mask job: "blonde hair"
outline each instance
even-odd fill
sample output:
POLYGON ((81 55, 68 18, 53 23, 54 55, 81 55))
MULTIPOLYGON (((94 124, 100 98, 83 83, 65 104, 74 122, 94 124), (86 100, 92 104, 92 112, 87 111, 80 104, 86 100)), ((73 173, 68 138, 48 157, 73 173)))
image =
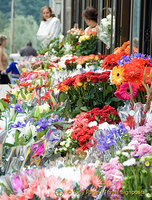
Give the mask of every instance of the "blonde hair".
POLYGON ((7 37, 4 35, 0 35, 0 45, 2 45, 3 41, 7 40, 7 37))
POLYGON ((50 13, 50 17, 55 17, 55 13, 54 15, 52 10, 49 6, 45 6, 41 8, 41 21, 46 21, 43 16, 43 11, 44 9, 48 9, 50 13))

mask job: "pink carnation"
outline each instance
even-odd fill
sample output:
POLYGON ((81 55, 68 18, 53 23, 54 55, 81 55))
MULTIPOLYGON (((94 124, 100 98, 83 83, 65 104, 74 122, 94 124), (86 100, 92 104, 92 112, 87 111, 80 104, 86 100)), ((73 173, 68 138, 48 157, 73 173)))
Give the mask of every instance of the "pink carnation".
POLYGON ((142 156, 149 153, 152 153, 152 146, 151 146, 147 144, 141 144, 138 149, 137 153, 136 154, 140 156, 142 156))

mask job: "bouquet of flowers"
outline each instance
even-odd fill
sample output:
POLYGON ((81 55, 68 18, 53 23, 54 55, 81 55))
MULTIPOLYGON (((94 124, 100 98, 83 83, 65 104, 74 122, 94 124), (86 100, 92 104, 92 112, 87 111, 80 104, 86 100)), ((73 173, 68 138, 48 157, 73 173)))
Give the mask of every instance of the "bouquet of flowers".
POLYGON ((94 130, 96 130, 98 125, 104 123, 105 121, 109 123, 110 124, 118 123, 119 121, 119 117, 117 113, 114 108, 108 105, 107 105, 102 108, 104 109, 95 108, 90 111, 88 111, 84 113, 82 113, 76 116, 74 123, 68 128, 70 128, 71 136, 72 139, 78 142, 77 145, 78 145, 76 151, 78 153, 80 153, 82 151, 86 150, 90 147, 94 145, 93 144, 95 140, 93 136, 94 130))
POLYGON ((113 96, 115 89, 116 88, 111 85, 109 85, 109 81, 108 80, 110 72, 108 71, 104 71, 106 72, 99 73, 91 72, 83 73, 79 75, 75 75, 74 77, 68 77, 62 82, 58 85, 58 89, 60 93, 60 97, 61 102, 65 102, 66 104, 64 111, 64 114, 73 117, 80 113, 80 112, 89 110, 95 108, 93 107, 103 108, 104 105, 108 104, 112 106, 116 106, 117 107, 119 103, 119 100, 113 96))
POLYGON ((67 32, 67 34, 66 39, 65 39, 68 44, 71 45, 72 49, 72 52, 70 52, 74 54, 76 50, 76 46, 79 44, 78 41, 81 35, 82 36, 84 34, 82 30, 83 29, 73 28, 71 29, 67 32))
POLYGON ((91 29, 87 31, 87 35, 80 36, 79 39, 78 43, 79 43, 76 47, 76 55, 81 56, 83 56, 93 54, 97 54, 97 46, 98 42, 97 33, 97 29, 95 28, 93 29, 91 29))
POLYGON ((117 90, 115 93, 115 96, 122 100, 130 100, 132 95, 132 97, 134 100, 137 96, 137 102, 140 102, 144 103, 146 99, 145 98, 145 90, 146 90, 143 85, 143 81, 146 84, 150 85, 150 75, 151 69, 150 58, 148 57, 144 57, 140 54, 136 53, 136 54, 129 56, 123 56, 122 60, 118 61, 119 66, 117 66, 112 69, 111 76, 111 82, 114 84, 116 84, 117 90))
MULTIPOLYGON (((100 40, 104 43, 106 44, 108 50, 110 48, 111 36, 111 14, 110 14, 105 18, 101 19, 100 25, 98 27, 98 35, 97 35, 100 40)), ((113 33, 114 35, 115 25, 115 20, 113 17, 113 33)))

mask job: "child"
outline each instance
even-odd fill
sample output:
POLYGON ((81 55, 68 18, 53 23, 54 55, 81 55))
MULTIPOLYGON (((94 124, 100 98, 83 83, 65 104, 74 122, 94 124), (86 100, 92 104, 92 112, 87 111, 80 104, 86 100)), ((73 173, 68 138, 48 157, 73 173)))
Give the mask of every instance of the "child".
POLYGON ((20 74, 17 68, 17 62, 12 62, 7 69, 2 71, 1 73, 2 75, 5 74, 9 74, 7 73, 11 72, 11 84, 16 84, 16 79, 17 81, 20 77, 20 74))

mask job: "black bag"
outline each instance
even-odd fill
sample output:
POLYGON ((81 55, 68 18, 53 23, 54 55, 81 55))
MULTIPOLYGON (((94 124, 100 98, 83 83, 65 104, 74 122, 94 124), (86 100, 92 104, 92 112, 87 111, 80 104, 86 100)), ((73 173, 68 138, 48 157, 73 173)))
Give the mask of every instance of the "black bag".
POLYGON ((8 75, 6 75, 2 74, 4 75, 0 74, 0 84, 6 84, 11 83, 9 78, 8 75))

